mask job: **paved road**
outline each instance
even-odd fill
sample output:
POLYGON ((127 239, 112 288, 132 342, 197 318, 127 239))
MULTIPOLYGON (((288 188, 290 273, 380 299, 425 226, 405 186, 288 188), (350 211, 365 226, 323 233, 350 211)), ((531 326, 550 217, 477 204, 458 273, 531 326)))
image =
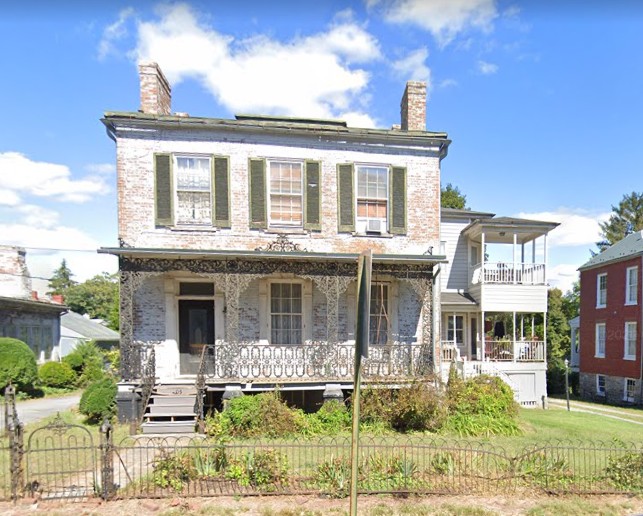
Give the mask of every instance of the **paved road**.
POLYGON ((64 411, 77 406, 80 400, 81 394, 73 394, 73 395, 55 398, 50 398, 36 399, 24 401, 20 401, 15 404, 19 419, 22 423, 27 424, 34 422, 55 414, 58 412, 64 411))

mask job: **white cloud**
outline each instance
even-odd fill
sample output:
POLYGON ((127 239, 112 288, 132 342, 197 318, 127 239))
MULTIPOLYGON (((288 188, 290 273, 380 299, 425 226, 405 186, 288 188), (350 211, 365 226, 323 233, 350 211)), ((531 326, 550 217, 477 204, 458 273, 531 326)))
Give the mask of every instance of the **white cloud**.
POLYGON ((96 195, 102 195, 109 191, 108 185, 102 177, 88 176, 81 179, 73 179, 67 166, 53 163, 33 161, 21 153, 15 152, 0 153, 0 204, 12 204, 24 194, 29 194, 40 197, 49 197, 59 201, 80 203, 88 201, 96 195))
POLYGON ((447 88, 454 87, 458 86, 458 82, 454 79, 447 78, 439 82, 437 85, 438 88, 447 88))
POLYGON ((152 60, 158 62, 170 82, 175 85, 185 79, 197 79, 222 104, 234 112, 249 112, 330 118, 336 117, 341 113, 356 113, 358 120, 369 116, 362 112, 359 103, 369 82, 369 72, 358 66, 379 59, 381 55, 378 40, 352 20, 350 12, 343 12, 325 32, 281 42, 261 34, 238 41, 207 26, 198 17, 198 13, 186 4, 161 5, 157 10, 160 19, 152 21, 138 21, 137 47, 130 55, 136 60, 152 60))
POLYGON ((556 211, 550 212, 526 213, 521 213, 515 216, 522 218, 555 222, 559 222, 561 224, 548 235, 548 245, 553 247, 556 246, 564 247, 579 246, 589 246, 593 247, 596 242, 601 240, 599 222, 603 222, 609 218, 610 213, 591 213, 583 210, 579 210, 568 208, 560 208, 556 211))
POLYGON ((413 51, 403 58, 392 63, 392 67, 395 72, 399 74, 400 78, 407 80, 418 80, 430 82, 431 76, 431 69, 425 64, 429 54, 427 47, 422 47, 413 51))
POLYGON ((20 198, 18 194, 14 191, 8 189, 0 188, 0 205, 11 206, 17 206, 20 202, 20 198))
POLYGON ((112 163, 96 163, 92 164, 89 164, 84 167, 87 171, 93 174, 106 176, 113 175, 116 171, 116 166, 112 163))
POLYGON ((492 31, 494 20, 498 14, 495 0, 367 0, 367 6, 372 8, 382 6, 385 19, 389 22, 414 24, 430 32, 436 39, 439 45, 443 47, 450 43, 459 34, 470 28, 474 28, 486 32, 492 31))
POLYGON ((134 9, 130 7, 121 10, 117 21, 105 27, 98 49, 98 56, 99 60, 102 60, 115 50, 114 46, 114 42, 123 38, 127 35, 126 21, 134 15, 134 9))
POLYGON ((21 204, 14 209, 18 212, 23 215, 22 220, 25 224, 33 228, 36 227, 45 228, 49 229, 54 227, 58 224, 60 216, 58 212, 40 206, 29 204, 21 204))
POLYGON ((478 70, 481 74, 486 75, 490 75, 495 74, 498 70, 498 65, 488 62, 481 60, 480 59, 477 63, 478 70))
POLYGON ((571 290, 574 282, 578 279, 579 276, 577 264, 560 264, 548 267, 547 274, 549 283, 551 287, 558 288, 564 293, 571 290))

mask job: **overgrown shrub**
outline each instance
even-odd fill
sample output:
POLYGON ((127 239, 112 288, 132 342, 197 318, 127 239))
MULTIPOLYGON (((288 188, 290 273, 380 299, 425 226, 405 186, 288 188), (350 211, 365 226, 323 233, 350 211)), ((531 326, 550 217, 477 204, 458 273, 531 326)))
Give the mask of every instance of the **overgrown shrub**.
POLYGON ((360 409, 360 418, 362 422, 369 424, 375 424, 383 422, 390 427, 394 402, 392 390, 387 388, 367 388, 362 391, 360 409))
POLYGON ((76 372, 77 378, 77 386, 84 387, 90 384, 98 381, 105 377, 104 364, 104 357, 103 353, 97 345, 92 341, 86 341, 78 344, 74 350, 68 355, 63 358, 63 362, 67 364, 76 372))
POLYGON ((609 457, 605 471, 605 476, 616 488, 628 491, 638 491, 643 492, 643 451, 631 451, 621 455, 609 457))
POLYGON ((333 400, 323 403, 317 412, 300 416, 301 422, 299 424, 306 433, 313 435, 325 434, 326 435, 333 435, 350 430, 351 426, 351 414, 345 405, 339 401, 333 400))
POLYGON ((313 482, 319 489, 323 493, 335 498, 342 498, 347 497, 350 491, 351 471, 351 463, 349 458, 345 457, 332 457, 318 465, 313 478, 313 482))
POLYGON ((186 453, 171 453, 163 452, 158 460, 154 463, 152 476, 152 480, 155 485, 162 488, 170 488, 176 491, 181 491, 186 483, 197 477, 197 472, 194 466, 193 458, 186 453))
POLYGON ((89 385, 82 394, 79 405, 79 409, 81 413, 87 416, 88 422, 95 423, 99 422, 106 417, 110 418, 115 414, 116 404, 115 398, 117 391, 117 386, 114 380, 110 378, 105 378, 89 385))
POLYGON ((76 380, 76 374, 72 368, 67 363, 59 362, 48 362, 42 365, 41 365, 38 371, 38 376, 41 383, 47 387, 60 388, 73 388, 76 380))
POLYGON ((246 452, 240 459, 231 459, 225 474, 227 479, 237 480, 241 486, 250 486, 268 491, 274 490, 278 486, 284 486, 288 484, 288 466, 287 457, 281 453, 272 449, 264 449, 253 452, 246 452))
POLYGON ((35 355, 28 346, 28 345, 17 339, 4 337, 0 339, 0 389, 4 390, 10 383, 19 390, 31 390, 38 374, 35 355))
POLYGON ((246 437, 265 435, 269 437, 281 437, 295 434, 300 428, 296 414, 281 399, 278 392, 268 392, 255 395, 248 395, 235 398, 230 401, 222 417, 228 420, 226 424, 230 433, 235 436, 246 437))
POLYGON ((401 432, 420 431, 438 431, 444 423, 447 414, 445 405, 441 399, 437 390, 431 385, 425 382, 415 382, 410 385, 400 388, 395 395, 395 401, 392 407, 391 427, 401 432))

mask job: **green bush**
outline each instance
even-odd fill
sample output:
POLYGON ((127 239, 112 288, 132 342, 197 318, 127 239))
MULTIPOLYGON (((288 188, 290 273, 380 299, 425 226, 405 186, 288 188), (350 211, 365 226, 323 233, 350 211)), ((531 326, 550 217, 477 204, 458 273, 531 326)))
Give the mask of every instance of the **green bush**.
POLYGON ((279 396, 278 392, 267 392, 255 395, 246 395, 232 399, 223 413, 223 418, 228 419, 227 426, 232 436, 251 437, 262 435, 270 437, 281 437, 296 434, 300 427, 296 413, 285 404, 279 396))
POLYGON ((437 390, 426 382, 414 382, 413 384, 401 388, 397 391, 392 409, 391 427, 401 432, 418 431, 438 431, 444 423, 447 414, 445 406, 437 390))
POLYGON ((618 456, 610 456, 605 470, 605 475, 615 488, 631 491, 638 491, 643 492, 643 451, 631 451, 618 456))
POLYGON ((16 339, 0 337, 0 387, 3 391, 10 383, 19 390, 31 390, 38 374, 35 355, 25 343, 16 339))
POLYGON ((158 460, 154 463, 152 476, 152 480, 155 485, 162 488, 171 488, 177 492, 182 490, 185 484, 197 477, 197 472, 193 462, 193 458, 186 453, 170 454, 164 451, 158 460))
POLYGON ((384 423, 390 427, 394 402, 392 389, 387 388, 367 388, 362 392, 360 406, 360 418, 363 423, 372 424, 384 423))
POLYGON ((88 422, 96 423, 101 421, 106 417, 111 418, 115 413, 116 404, 115 399, 117 391, 117 386, 113 379, 109 378, 108 377, 89 385, 82 394, 79 405, 79 409, 81 413, 87 416, 88 422))
POLYGON ((84 387, 90 384, 101 380, 106 374, 104 370, 104 354, 96 344, 92 341, 79 343, 71 353, 63 358, 63 362, 69 365, 77 373, 77 387, 84 387))
POLYGON ((239 484, 246 487, 250 486, 267 491, 274 491, 277 486, 284 486, 288 484, 288 466, 287 457, 283 454, 273 449, 256 450, 254 453, 248 452, 238 459, 231 460, 226 472, 226 478, 233 480, 237 480, 239 484))
POLYGON ((56 388, 73 388, 76 378, 76 374, 72 368, 67 363, 57 362, 48 362, 40 366, 38 373, 39 380, 44 386, 56 388))
POLYGON ((351 426, 351 414, 343 403, 339 401, 333 400, 323 403, 317 412, 309 414, 301 414, 302 421, 299 425, 304 426, 308 434, 315 435, 323 434, 328 435, 333 435, 350 430, 351 426))

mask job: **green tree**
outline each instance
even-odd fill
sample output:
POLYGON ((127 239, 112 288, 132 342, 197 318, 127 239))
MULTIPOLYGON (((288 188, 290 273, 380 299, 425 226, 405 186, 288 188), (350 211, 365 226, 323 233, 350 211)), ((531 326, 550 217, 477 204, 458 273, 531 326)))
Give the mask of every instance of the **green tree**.
POLYGON ((55 270, 53 275, 50 279, 48 285, 51 290, 46 293, 49 295, 61 295, 66 296, 67 290, 77 284, 72 278, 73 274, 67 265, 66 260, 63 259, 59 268, 55 270))
POLYGON ((65 304, 73 311, 83 314, 87 314, 92 318, 98 318, 107 321, 110 327, 117 329, 118 316, 114 316, 115 306, 118 307, 119 287, 116 274, 102 273, 82 283, 75 285, 67 290, 65 296, 65 304))
POLYGON ((466 196, 462 194, 457 186, 455 188, 451 183, 447 183, 446 187, 441 188, 441 206, 445 208, 466 209, 466 196))
POLYGON ((612 206, 612 213, 610 217, 607 221, 600 224, 601 234, 603 241, 596 243, 601 251, 621 240, 632 232, 643 230, 643 193, 633 192, 629 194, 625 194, 620 202, 617 206, 612 206))
POLYGON ((562 303, 563 303, 562 307, 566 317, 568 321, 569 320, 579 315, 580 303, 580 278, 572 284, 572 289, 566 292, 563 296, 562 303))
POLYGON ((556 288, 548 290, 547 327, 547 388, 549 393, 564 393, 564 359, 570 356, 571 344, 570 328, 568 322, 568 317, 564 309, 564 299, 562 291, 556 288))

